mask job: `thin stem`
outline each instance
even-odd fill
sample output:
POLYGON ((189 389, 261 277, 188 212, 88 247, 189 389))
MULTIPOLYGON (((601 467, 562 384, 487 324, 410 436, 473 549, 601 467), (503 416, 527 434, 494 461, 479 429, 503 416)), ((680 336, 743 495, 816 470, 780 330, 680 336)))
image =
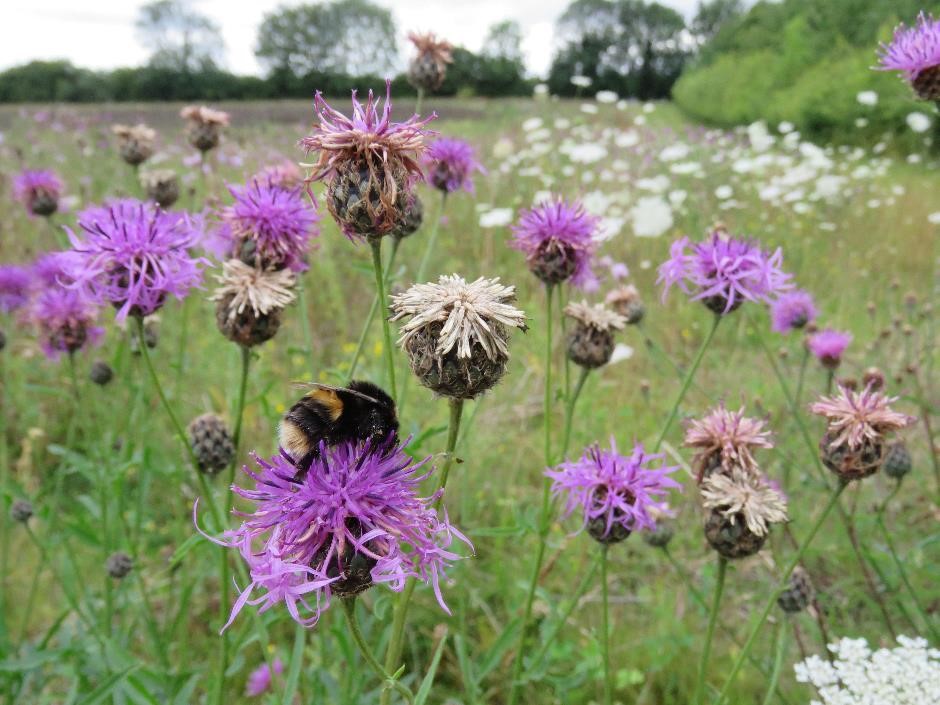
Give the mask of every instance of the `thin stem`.
POLYGON ((804 380, 810 353, 808 346, 804 345, 803 348, 803 354, 798 375, 796 389, 794 397, 794 403, 797 408, 799 407, 802 396, 802 392, 804 380))
POLYGON ((421 88, 417 88, 417 96, 415 106, 415 114, 420 116, 423 102, 424 98, 424 90, 421 88))
POLYGON ((684 399, 694 377, 707 349, 714 336, 722 317, 715 313, 712 325, 702 342, 683 380, 679 393, 654 445, 653 452, 658 452, 669 430, 677 415, 681 404, 684 399))
POLYGON ((360 652, 367 663, 382 680, 385 689, 393 688, 404 698, 407 703, 413 703, 413 696, 410 690, 387 672, 372 653, 362 634, 355 616, 355 598, 341 598, 344 614, 351 634, 360 652))
POLYGON ((840 480, 826 505, 815 522, 807 536, 787 565, 776 588, 772 591, 762 611, 754 624, 744 645, 733 666, 727 679, 715 701, 715 705, 719 705, 725 698, 750 652, 755 640, 781 592, 788 587, 790 575, 796 566, 802 559, 805 552, 831 512, 838 502, 840 496, 848 484, 840 480))
POLYGON ((382 317, 385 353, 387 363, 389 390, 390 394, 394 399, 396 386, 395 381, 395 375, 394 352, 388 316, 384 311, 387 302, 381 252, 382 238, 370 238, 373 266, 375 277, 376 291, 381 303, 380 304, 383 309, 382 317))
POLYGON ((302 663, 303 653, 307 630, 302 624, 295 624, 295 636, 282 701, 282 705, 293 705, 295 695, 297 688, 298 679, 302 663))
POLYGON ((300 279, 298 289, 298 302, 300 310, 303 336, 304 336, 304 345, 311 364, 311 370, 315 369, 316 365, 313 356, 313 352, 312 335, 310 325, 306 296, 306 285, 304 281, 300 279))
POLYGON ((604 667, 604 705, 612 705, 613 699, 613 692, 609 651, 609 610, 608 587, 608 544, 600 544, 601 585, 602 601, 602 629, 601 642, 604 667))
MULTIPOLYGON (((394 608, 391 636, 386 652, 384 670, 391 672, 396 668, 401 658, 404 636, 404 628, 411 599, 417 582, 414 578, 409 578, 403 591, 394 608)), ((450 413, 447 444, 445 452, 445 459, 438 488, 438 495, 434 503, 434 510, 440 509, 443 498, 443 492, 446 486, 451 468, 455 459, 455 451, 459 433, 464 404, 464 400, 451 398, 449 402, 450 413)), ((382 703, 388 702, 389 692, 385 691, 382 696, 382 703)))
POLYGON ((569 446, 572 430, 575 404, 591 371, 589 368, 582 367, 573 392, 568 399, 566 413, 565 425, 563 437, 561 460, 563 460, 569 446))
MULTIPOLYGON (((523 667, 523 654, 532 615, 532 608, 546 548, 548 529, 550 524, 551 498, 551 480, 543 475, 542 482, 542 494, 538 524, 539 539, 531 574, 524 608, 519 640, 514 660, 508 705, 515 705, 520 687, 523 667)), ((547 466, 552 464, 551 445, 552 373, 552 353, 553 349, 552 328, 552 303, 555 287, 549 284, 546 288, 546 318, 545 381, 543 414, 544 430, 544 459, 547 466)))
POLYGON ((775 648, 775 653, 774 664, 767 692, 762 705, 770 705, 779 680, 786 652, 788 629, 788 620, 784 619, 778 625, 778 631, 775 648))
POLYGON ((914 375, 914 380, 918 393, 918 404, 920 408, 920 415, 925 433, 926 437, 928 454, 931 460, 936 485, 935 491, 940 497, 940 453, 936 452, 931 421, 931 415, 932 411, 929 402, 925 393, 924 385, 921 381, 919 372, 914 375))
POLYGON ((699 666, 693 700, 694 705, 700 705, 704 694, 705 680, 705 674, 708 667, 712 641, 717 623, 721 599, 724 587, 728 560, 723 556, 718 556, 718 571, 705 639, 700 658, 699 666))
POLYGON ((568 601, 555 622, 547 629, 539 649, 531 661, 529 668, 533 670, 537 668, 553 644, 558 633, 565 624, 589 586, 600 564, 600 559, 591 563, 574 592, 569 596, 568 601))
POLYGON ((446 204, 447 195, 447 191, 442 191, 438 209, 437 216, 431 224, 431 231, 416 274, 416 282, 420 283, 424 283, 428 267, 438 238, 440 222, 443 217, 446 204))
MULTIPOLYGON (((366 320, 360 333, 356 348, 350 363, 347 375, 347 385, 353 379, 367 339, 373 321, 379 306, 379 299, 378 294, 374 294, 372 302, 366 320)), ((391 272, 401 241, 399 238, 394 238, 390 254, 388 263, 385 269, 385 275, 386 285, 388 285, 391 276, 391 272)))

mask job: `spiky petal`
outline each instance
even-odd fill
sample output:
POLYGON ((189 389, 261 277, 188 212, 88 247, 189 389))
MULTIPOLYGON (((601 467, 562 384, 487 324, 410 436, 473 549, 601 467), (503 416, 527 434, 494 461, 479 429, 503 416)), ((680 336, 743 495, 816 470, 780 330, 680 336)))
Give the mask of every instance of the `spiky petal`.
POLYGON ((889 397, 869 385, 861 393, 842 387, 837 395, 821 398, 810 406, 810 412, 827 418, 829 434, 834 434, 833 445, 845 445, 851 449, 857 449, 867 442, 879 442, 888 434, 915 423, 915 418, 893 410, 890 405, 897 401, 898 397, 889 397))
POLYGON ((744 407, 735 412, 728 410, 723 401, 700 419, 694 419, 690 422, 685 434, 684 445, 697 449, 693 462, 700 481, 704 476, 705 472, 715 459, 720 460, 720 466, 726 470, 737 467, 747 471, 756 473, 759 468, 751 450, 758 448, 773 448, 770 431, 766 429, 764 420, 744 416, 744 407))
POLYGON ((704 508, 718 511, 734 523, 740 515, 750 533, 760 537, 766 536, 771 524, 787 522, 788 518, 786 500, 780 492, 775 489, 761 477, 743 468, 736 467, 729 473, 715 473, 706 478, 701 486, 701 494, 704 508))

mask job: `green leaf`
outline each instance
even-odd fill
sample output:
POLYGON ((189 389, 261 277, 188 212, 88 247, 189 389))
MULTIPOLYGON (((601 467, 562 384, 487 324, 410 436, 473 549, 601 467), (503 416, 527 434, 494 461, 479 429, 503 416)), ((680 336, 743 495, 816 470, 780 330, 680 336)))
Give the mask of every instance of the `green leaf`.
POLYGON ((474 672, 472 663, 467 652, 465 640, 462 634, 458 634, 454 637, 454 641, 462 677, 470 701, 474 703, 477 699, 476 685, 477 679, 474 672))
POLYGON ((169 564, 171 569, 175 568, 190 551, 204 540, 204 537, 198 533, 194 533, 187 538, 183 543, 178 546, 170 558, 169 564))
POLYGON ((292 705, 299 681, 300 672, 303 658, 306 630, 303 626, 298 624, 295 628, 295 637, 288 670, 282 701, 284 705, 292 705))
POLYGON ((78 703, 78 705, 96 705, 101 702, 130 674, 140 668, 140 664, 136 664, 111 675, 96 688, 78 703))
POLYGON ((428 669, 415 697, 414 705, 424 705, 431 692, 436 673, 448 635, 446 629, 443 634, 434 653, 428 669))
POLYGON ((48 662, 58 659, 62 655, 62 650, 51 650, 49 651, 37 651, 23 657, 16 659, 11 659, 0 661, 0 672, 26 672, 37 668, 48 662))
POLYGON ((488 649, 479 665, 477 674, 476 675, 478 684, 499 664, 503 656, 512 646, 518 642, 519 633, 521 626, 521 618, 516 618, 509 623, 492 646, 488 649))

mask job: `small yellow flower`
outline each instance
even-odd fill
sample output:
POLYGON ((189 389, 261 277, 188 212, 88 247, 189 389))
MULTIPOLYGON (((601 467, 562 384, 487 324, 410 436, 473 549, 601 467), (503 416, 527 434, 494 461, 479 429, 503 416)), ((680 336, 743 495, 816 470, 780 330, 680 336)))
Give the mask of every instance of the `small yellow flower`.
POLYGON ((275 410, 279 415, 284 413, 286 409, 285 405, 282 403, 277 403, 275 406, 275 410))
POLYGON ((373 347, 373 356, 380 357, 383 353, 383 344, 380 342, 376 342, 373 347))
POLYGON ((356 344, 351 342, 345 342, 342 346, 342 351, 346 354, 353 353, 356 347, 356 344))

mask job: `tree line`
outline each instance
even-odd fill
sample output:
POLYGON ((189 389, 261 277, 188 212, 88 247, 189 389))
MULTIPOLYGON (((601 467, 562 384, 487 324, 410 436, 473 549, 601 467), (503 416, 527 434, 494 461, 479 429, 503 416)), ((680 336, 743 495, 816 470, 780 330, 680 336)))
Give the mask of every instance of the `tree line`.
MULTIPOLYGON (((400 67, 397 29, 391 11, 365 0, 336 0, 279 8, 265 16, 259 28, 255 53, 264 71, 263 77, 239 75, 223 69, 224 44, 219 26, 193 8, 188 0, 157 0, 141 8, 135 29, 151 56, 146 66, 94 72, 61 60, 35 61, 0 72, 0 102, 97 102, 108 101, 237 100, 310 97, 312 85, 328 94, 345 94, 355 86, 378 86, 385 75, 395 75, 393 88, 397 94, 414 93, 400 67)), ((573 0, 556 25, 556 50, 547 81, 552 94, 570 97, 586 91, 613 90, 622 96, 650 99, 667 97, 686 63, 724 23, 742 13, 741 0, 702 0, 694 18, 688 25, 680 14, 661 4, 644 0, 573 0)), ((491 27, 479 53, 456 46, 440 95, 529 96, 538 80, 526 75, 522 49, 522 30, 516 21, 502 21, 491 27)))

